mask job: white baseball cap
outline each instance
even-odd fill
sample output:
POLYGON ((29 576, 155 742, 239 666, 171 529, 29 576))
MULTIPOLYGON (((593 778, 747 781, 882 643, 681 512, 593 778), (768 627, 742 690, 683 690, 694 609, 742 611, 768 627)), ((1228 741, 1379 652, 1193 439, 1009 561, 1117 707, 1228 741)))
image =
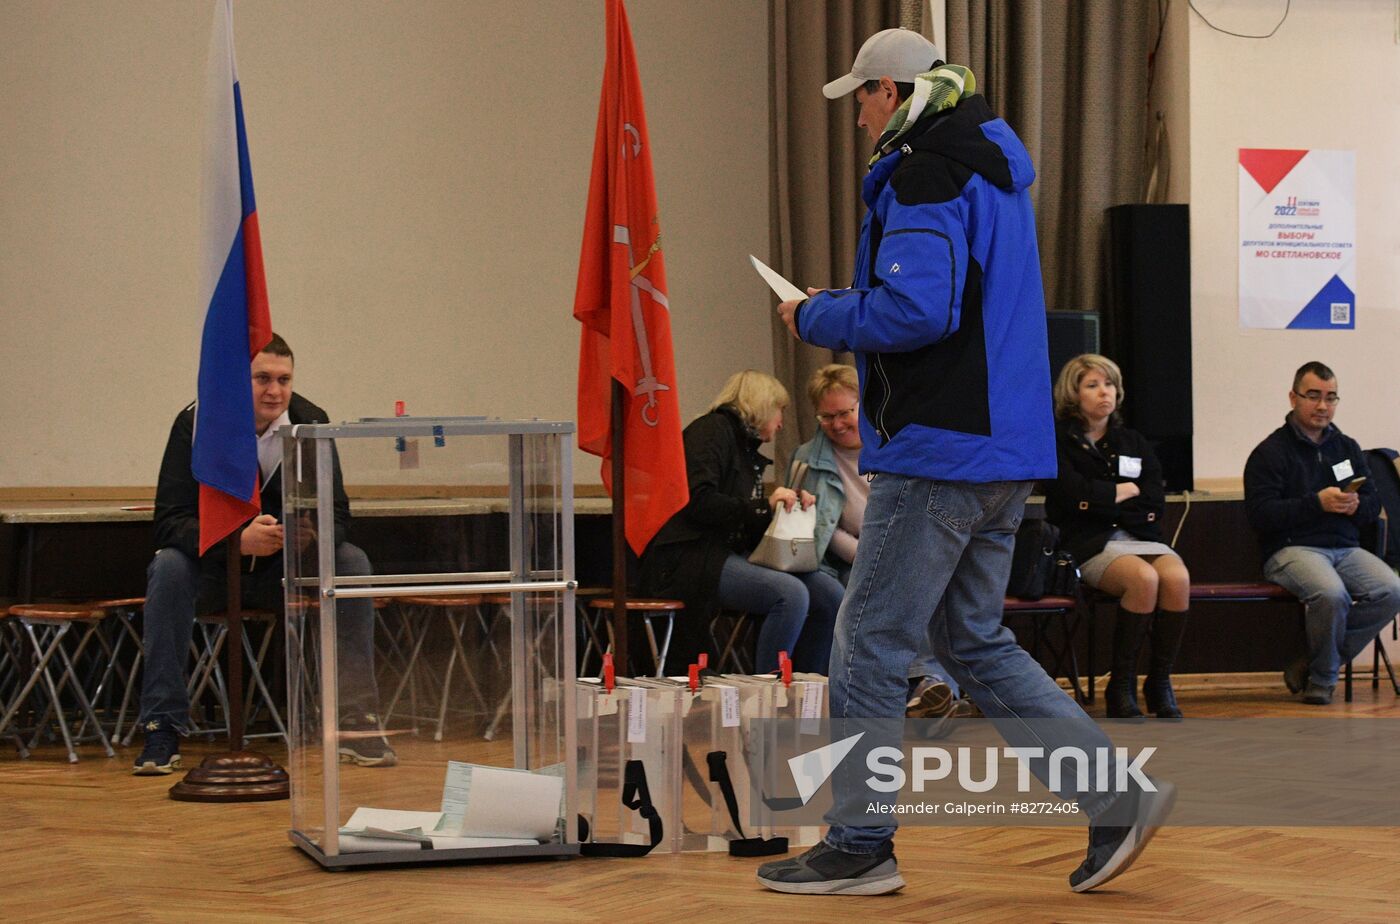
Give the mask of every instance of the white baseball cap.
POLYGON ((867 81, 887 76, 896 82, 913 82, 918 74, 927 72, 933 63, 943 58, 937 46, 919 33, 905 28, 893 28, 879 32, 867 39, 857 54, 850 73, 824 85, 822 94, 829 99, 837 99, 854 91, 867 81))

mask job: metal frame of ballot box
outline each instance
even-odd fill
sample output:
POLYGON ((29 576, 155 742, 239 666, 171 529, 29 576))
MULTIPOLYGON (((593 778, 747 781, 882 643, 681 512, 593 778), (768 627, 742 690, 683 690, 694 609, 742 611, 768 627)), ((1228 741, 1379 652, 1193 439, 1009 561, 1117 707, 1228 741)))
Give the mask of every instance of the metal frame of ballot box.
MULTIPOLYGON (((572 466, 575 426, 572 422, 451 417, 369 418, 340 424, 295 425, 282 428, 287 619, 290 747, 306 752, 300 761, 290 760, 293 816, 289 839, 323 867, 331 870, 491 859, 566 857, 578 855, 574 597, 574 516, 572 466), (561 829, 554 840, 532 845, 342 853, 336 601, 366 598, 390 602, 400 598, 466 594, 510 594, 510 684, 500 709, 510 708, 514 768, 531 770, 531 735, 538 733, 530 719, 544 702, 556 711, 564 775, 561 829), (445 440, 477 437, 505 438, 508 474, 509 570, 343 576, 335 573, 335 542, 315 542, 316 577, 299 575, 294 549, 300 548, 298 530, 313 526, 317 536, 334 536, 334 443, 363 439, 390 440, 427 438, 442 446, 445 440), (557 594, 551 638, 562 650, 559 675, 530 680, 544 633, 535 628, 531 594, 557 594), (554 490, 544 507, 527 494, 527 440, 539 436, 555 437, 554 490), (532 543, 537 531, 534 516, 542 513, 553 516, 553 567, 535 568, 532 543), (304 494, 311 474, 314 465, 314 521, 301 522, 313 509, 304 494), (299 812, 307 819, 306 831, 297 829, 299 812), (305 658, 303 645, 312 645, 315 658, 305 658), (319 708, 319 735, 309 730, 313 725, 319 708), (317 631, 306 632, 315 618, 317 631)), ((375 773, 394 774, 404 768, 373 769, 375 773)))

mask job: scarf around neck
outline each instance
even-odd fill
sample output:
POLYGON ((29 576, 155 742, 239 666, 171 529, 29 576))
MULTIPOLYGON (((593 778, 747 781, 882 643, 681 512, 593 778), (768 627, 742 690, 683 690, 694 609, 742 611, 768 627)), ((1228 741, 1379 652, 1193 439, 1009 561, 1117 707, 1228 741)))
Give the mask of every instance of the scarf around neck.
POLYGON ((869 162, 870 166, 896 148, 900 140, 920 121, 952 108, 976 92, 976 80, 970 69, 963 66, 946 64, 916 76, 914 83, 914 91, 893 114, 869 162))

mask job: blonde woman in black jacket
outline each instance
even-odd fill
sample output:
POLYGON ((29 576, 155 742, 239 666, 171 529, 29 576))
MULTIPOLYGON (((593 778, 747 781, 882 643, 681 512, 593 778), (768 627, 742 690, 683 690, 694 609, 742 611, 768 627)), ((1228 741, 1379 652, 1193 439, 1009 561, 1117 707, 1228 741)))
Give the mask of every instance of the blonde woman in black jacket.
POLYGON ((1105 692, 1106 712, 1110 718, 1141 718, 1136 692, 1137 656, 1150 624, 1151 645, 1149 672, 1143 686, 1147 709, 1161 718, 1181 719, 1170 678, 1189 610, 1190 576, 1179 555, 1163 541, 1161 526, 1165 499, 1161 466, 1150 443, 1140 434, 1121 425, 1118 412, 1123 398, 1122 375, 1116 363, 1098 354, 1083 354, 1069 361, 1061 371, 1054 388, 1059 474, 1046 488, 1046 517, 1061 530, 1061 546, 1076 556, 1083 582, 1119 599, 1110 679, 1105 692))
MULTIPOLYGON (((769 461, 758 449, 781 429, 789 393, 774 377, 750 369, 731 376, 707 413, 688 424, 683 434, 690 501, 664 525, 641 556, 640 586, 647 595, 683 598, 690 613, 707 614, 717 606, 761 617, 755 657, 758 672, 777 670, 779 651, 788 651, 796 670, 827 673, 835 621, 844 591, 840 582, 828 573, 785 574, 751 563, 746 559, 759 542, 778 505, 810 507, 816 499, 810 493, 781 486, 765 497, 762 474, 769 461)), ((679 639, 682 666, 702 641, 693 634, 679 639)))

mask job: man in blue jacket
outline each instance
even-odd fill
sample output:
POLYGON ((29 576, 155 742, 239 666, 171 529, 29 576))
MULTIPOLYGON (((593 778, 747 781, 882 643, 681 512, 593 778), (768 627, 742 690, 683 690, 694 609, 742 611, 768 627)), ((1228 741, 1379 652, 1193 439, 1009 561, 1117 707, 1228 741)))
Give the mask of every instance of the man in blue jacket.
MULTIPOLYGON (((904 712, 907 668, 927 630, 932 632, 936 656, 1009 741, 1021 745, 1080 747, 1091 760, 1111 743, 1002 626, 1002 609, 1016 529, 1035 479, 1055 477, 1056 460, 1043 294, 1029 187, 1035 177, 1028 153, 1007 124, 993 115, 966 68, 942 64, 937 47, 913 31, 894 29, 875 34, 861 47, 850 73, 824 86, 831 100, 855 92, 859 124, 877 144, 862 191, 868 210, 861 231, 852 286, 782 303, 777 310, 793 335, 808 343, 856 354, 860 385, 861 470, 873 478, 856 561, 835 630, 830 675, 832 720, 881 719, 859 744, 865 754, 877 743, 900 744, 886 732, 904 712), (945 602, 928 625, 933 602, 945 602)), ((780 892, 878 894, 903 887, 893 853, 894 815, 867 810, 879 804, 858 782, 838 770, 832 824, 823 841, 800 857, 760 867, 759 882, 780 892)), ((1089 855, 1069 879, 1076 892, 1091 889, 1127 869, 1170 809, 1173 789, 1083 792, 1064 782, 1059 791, 1091 818, 1089 855)), ((1031 771, 1045 781, 1046 764, 1031 760, 1031 771)))
POLYGON ((1383 560, 1359 547, 1360 531, 1380 515, 1380 496, 1371 482, 1363 450, 1332 423, 1340 399, 1335 373, 1321 362, 1308 362, 1296 372, 1289 396, 1291 410, 1284 423, 1252 451, 1244 471, 1246 513, 1261 542, 1265 578, 1286 588, 1304 602, 1308 654, 1291 663, 1283 675, 1289 690, 1313 706, 1330 704, 1340 665, 1357 656, 1400 611, 1400 578, 1383 560))

